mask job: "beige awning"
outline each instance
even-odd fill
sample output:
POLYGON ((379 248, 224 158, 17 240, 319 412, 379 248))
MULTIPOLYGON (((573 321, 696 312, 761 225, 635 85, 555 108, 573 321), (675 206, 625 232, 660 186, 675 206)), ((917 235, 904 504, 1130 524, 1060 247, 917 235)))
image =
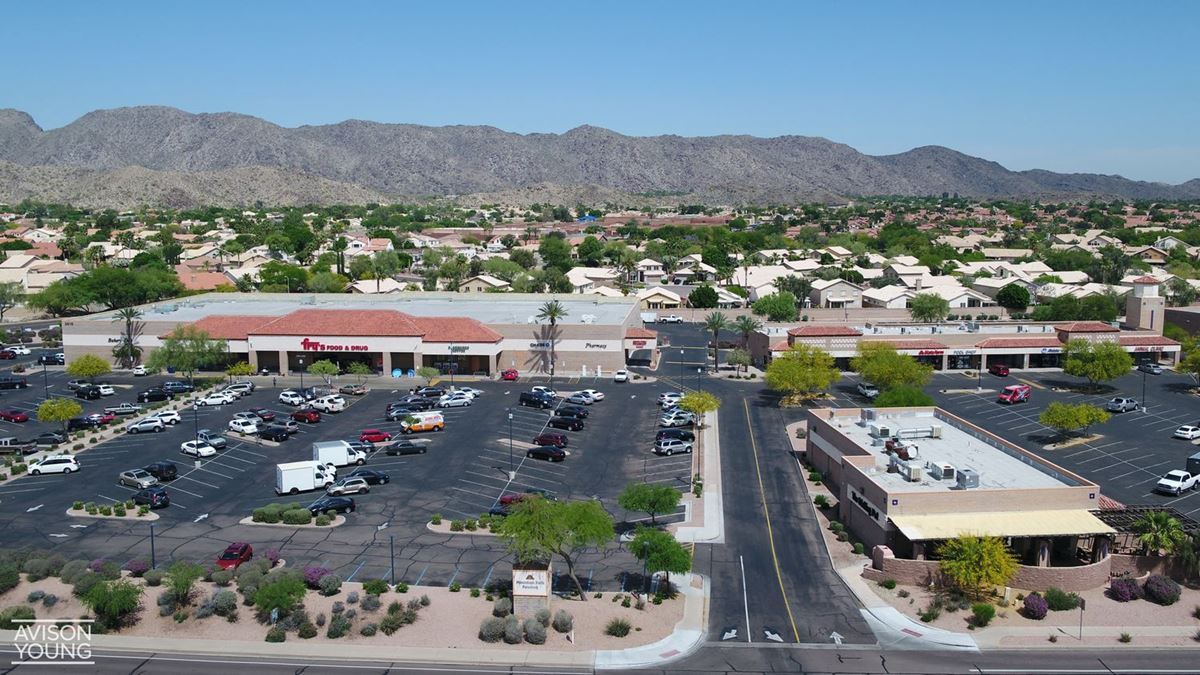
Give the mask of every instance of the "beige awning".
POLYGON ((1112 534, 1116 531, 1087 510, 1046 510, 1040 511, 955 513, 922 515, 896 515, 888 517, 910 541, 945 540, 968 534, 983 536, 1018 537, 1112 534))

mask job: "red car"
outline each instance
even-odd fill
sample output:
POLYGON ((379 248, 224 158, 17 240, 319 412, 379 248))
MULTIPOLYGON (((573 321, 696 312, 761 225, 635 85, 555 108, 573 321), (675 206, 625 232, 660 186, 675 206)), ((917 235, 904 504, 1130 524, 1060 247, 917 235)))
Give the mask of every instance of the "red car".
POLYGON ((554 446, 562 448, 568 446, 568 440, 565 434, 548 432, 539 435, 532 440, 532 443, 539 446, 554 446))
POLYGON ((11 360, 17 358, 17 354, 10 350, 0 350, 0 359, 11 360))
POLYGON ((27 414, 19 410, 13 409, 8 409, 6 410, 0 410, 0 420, 11 422, 26 422, 30 419, 27 414))
POLYGON ((501 374, 501 379, 507 381, 514 381, 518 380, 519 372, 515 369, 510 369, 503 370, 501 374))
POLYGON ((116 416, 112 413, 93 413, 86 418, 94 422, 98 425, 106 424, 115 420, 116 416))
POLYGON ((389 441, 392 439, 392 434, 376 429, 365 429, 360 433, 359 440, 364 442, 379 443, 389 441))
POLYGON ((253 557, 253 550, 251 545, 247 543, 231 543, 216 560, 216 565, 222 569, 236 569, 239 565, 248 561, 253 557))
POLYGON ((1010 370, 1009 366, 1001 364, 993 364, 988 367, 988 372, 996 376, 1007 376, 1010 374, 1010 370))
POLYGON ((316 410, 308 409, 294 411, 291 416, 292 419, 298 422, 303 422, 311 424, 319 422, 321 418, 320 414, 316 410))
POLYGON ((261 420, 269 422, 274 420, 276 416, 275 413, 268 409, 262 408, 258 408, 248 411, 259 417, 261 420))

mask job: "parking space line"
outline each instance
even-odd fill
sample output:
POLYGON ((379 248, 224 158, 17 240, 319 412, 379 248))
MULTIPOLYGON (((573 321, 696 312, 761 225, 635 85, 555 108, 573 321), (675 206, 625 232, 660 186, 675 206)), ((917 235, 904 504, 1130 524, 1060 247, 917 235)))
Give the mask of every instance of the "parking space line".
POLYGON ((196 472, 194 470, 186 474, 177 478, 176 481, 181 480, 189 480, 208 487, 215 489, 220 489, 218 486, 203 482, 190 476, 190 474, 196 472))
POLYGON ((234 476, 230 476, 208 469, 206 465, 196 470, 203 471, 226 478, 232 480, 234 476))

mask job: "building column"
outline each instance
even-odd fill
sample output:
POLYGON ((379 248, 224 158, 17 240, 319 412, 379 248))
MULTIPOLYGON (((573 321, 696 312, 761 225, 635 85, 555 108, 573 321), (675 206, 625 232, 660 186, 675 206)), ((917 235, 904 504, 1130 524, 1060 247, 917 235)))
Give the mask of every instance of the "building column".
POLYGON ((413 368, 414 372, 419 369, 423 367, 423 353, 416 349, 413 353, 413 368))
POLYGON ((1022 355, 1022 364, 1023 362, 1022 369, 1028 369, 1030 360, 1030 354, 1026 353, 1026 354, 1022 355))
POLYGON ((289 373, 289 368, 288 351, 278 351, 279 367, 280 376, 287 376, 289 373))
POLYGON ((941 371, 944 372, 948 370, 948 355, 944 353, 941 357, 941 371))
POLYGON ((382 372, 385 377, 390 377, 393 369, 392 366, 392 353, 388 351, 381 352, 381 366, 382 372))
POLYGON ((248 349, 247 360, 249 364, 255 373, 259 371, 258 362, 257 351, 253 349, 248 349))
POLYGON ((1050 566, 1051 541, 1047 539, 1039 539, 1036 544, 1037 548, 1037 567, 1046 567, 1050 566))
POLYGON ((912 542, 913 552, 913 560, 926 560, 925 546, 924 542, 918 542, 912 542))

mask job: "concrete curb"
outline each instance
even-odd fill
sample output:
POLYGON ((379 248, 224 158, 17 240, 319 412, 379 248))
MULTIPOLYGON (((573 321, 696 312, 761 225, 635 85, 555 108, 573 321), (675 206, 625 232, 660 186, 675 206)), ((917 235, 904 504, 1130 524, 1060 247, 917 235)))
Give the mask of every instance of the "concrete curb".
POLYGON ((622 650, 595 650, 593 666, 597 669, 627 669, 657 667, 688 656, 702 645, 705 638, 711 583, 708 578, 697 574, 690 574, 685 577, 681 575, 679 585, 685 601, 684 613, 671 635, 651 644, 622 650))
POLYGON ((705 449, 703 463, 704 490, 702 498, 704 511, 704 525, 700 527, 680 527, 676 529, 675 535, 678 541, 686 543, 722 543, 724 531, 722 483, 719 436, 719 411, 712 416, 712 423, 705 428, 703 440, 705 449))
POLYGON ((894 608, 889 606, 862 609, 862 615, 875 634, 880 646, 886 649, 903 650, 950 650, 979 651, 979 647, 971 636, 964 634, 931 627, 913 620, 894 608))

